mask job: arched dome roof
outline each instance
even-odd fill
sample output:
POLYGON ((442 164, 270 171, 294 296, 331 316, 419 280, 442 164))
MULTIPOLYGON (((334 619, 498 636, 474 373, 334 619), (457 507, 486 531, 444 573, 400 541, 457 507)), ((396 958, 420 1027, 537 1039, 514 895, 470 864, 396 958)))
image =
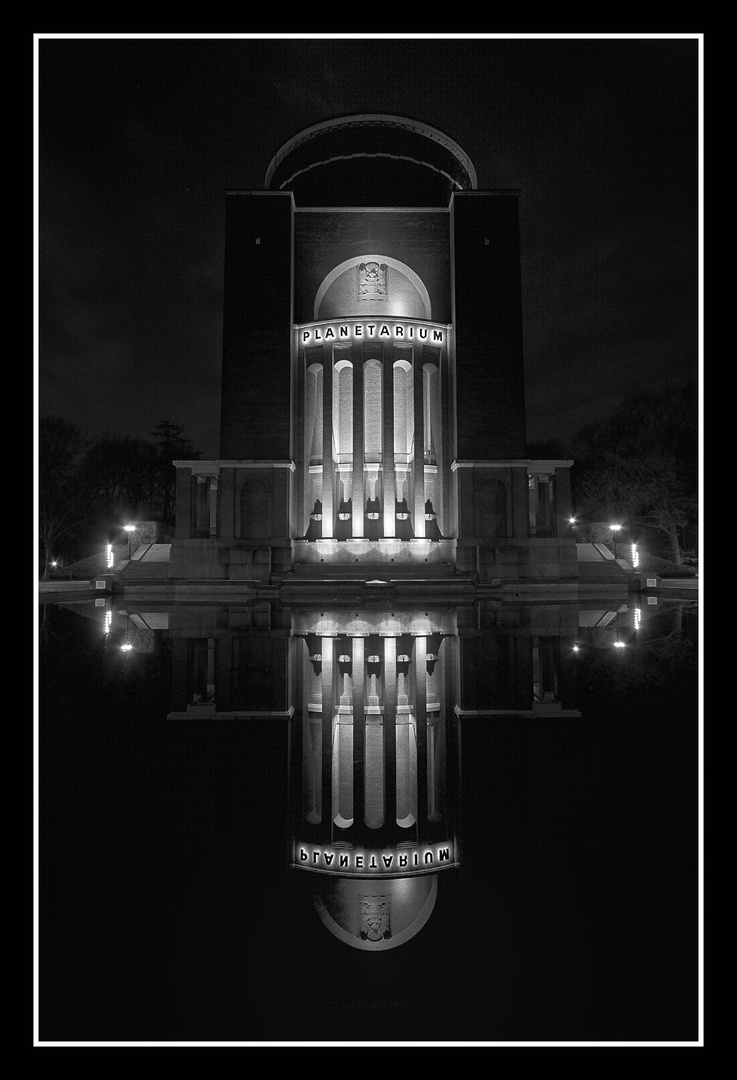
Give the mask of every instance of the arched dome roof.
POLYGON ((400 116, 381 114, 360 114, 331 119, 303 130, 283 145, 273 158, 266 172, 265 189, 273 191, 292 190, 297 206, 447 206, 452 191, 477 188, 476 172, 468 156, 453 139, 427 124, 400 116))

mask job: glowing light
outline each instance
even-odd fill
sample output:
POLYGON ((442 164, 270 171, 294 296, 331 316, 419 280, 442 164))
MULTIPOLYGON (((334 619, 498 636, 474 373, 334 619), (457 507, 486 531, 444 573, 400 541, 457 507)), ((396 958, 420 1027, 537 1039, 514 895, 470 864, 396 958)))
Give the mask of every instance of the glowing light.
POLYGON ((106 560, 108 568, 112 568, 114 563, 113 548, 112 544, 108 543, 106 546, 106 560))
POLYGON ((408 654, 401 654, 396 657, 397 662, 402 663, 408 663, 410 658, 408 654))
POLYGON ((340 520, 345 521, 349 520, 351 516, 350 514, 345 512, 342 512, 338 514, 339 521, 340 520))
POLYGON ((346 654, 342 654, 338 657, 339 663, 351 663, 351 656, 346 654))
POLYGON ((371 520, 378 520, 380 516, 379 513, 374 512, 370 512, 367 514, 367 518, 371 520))
POLYGON ((377 655, 370 655, 367 659, 368 664, 369 663, 380 663, 380 657, 377 655))
POLYGON ((136 527, 136 526, 132 524, 128 524, 124 526, 124 530, 128 532, 130 532, 135 531, 136 527))
POLYGON ((312 520, 317 521, 321 521, 322 519, 322 514, 320 513, 312 513, 310 516, 312 520))
POLYGON ((614 642, 614 647, 617 648, 625 648, 626 644, 625 642, 618 640, 614 642))
POLYGON ((52 561, 50 565, 54 568, 58 567, 56 566, 58 565, 56 561, 52 561))
POLYGON ((574 644, 573 647, 572 646, 574 652, 578 652, 580 651, 580 647, 578 644, 574 644))
POLYGON ((132 651, 133 647, 129 642, 125 642, 120 646, 121 650, 121 651, 126 652, 132 651))
POLYGON ((107 634, 110 632, 112 620, 112 613, 109 609, 105 613, 104 629, 104 633, 107 634))
POLYGON ((571 517, 570 519, 569 517, 569 522, 571 525, 575 524, 577 519, 575 517, 571 517))
POLYGON ((631 561, 633 568, 637 568, 639 565, 639 555, 636 543, 632 543, 631 548, 631 561))
POLYGON ((399 520, 408 520, 410 515, 408 513, 400 512, 396 514, 396 518, 399 520))

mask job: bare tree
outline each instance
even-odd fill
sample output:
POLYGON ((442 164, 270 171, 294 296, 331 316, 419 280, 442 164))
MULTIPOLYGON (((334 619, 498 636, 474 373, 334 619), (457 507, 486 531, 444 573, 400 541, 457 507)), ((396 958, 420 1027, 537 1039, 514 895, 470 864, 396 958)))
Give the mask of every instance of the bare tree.
POLYGON ((55 546, 64 535, 89 518, 89 511, 81 498, 78 480, 81 461, 90 444, 87 434, 74 424, 60 417, 53 416, 39 419, 38 469, 38 495, 39 529, 44 561, 43 579, 47 579, 55 546))

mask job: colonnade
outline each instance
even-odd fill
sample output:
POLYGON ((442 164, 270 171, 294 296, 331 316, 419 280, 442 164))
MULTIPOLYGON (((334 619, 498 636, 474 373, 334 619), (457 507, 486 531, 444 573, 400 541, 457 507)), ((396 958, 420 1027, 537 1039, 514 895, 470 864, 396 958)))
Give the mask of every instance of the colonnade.
POLYGON ((299 505, 295 532, 305 539, 439 539, 443 531, 446 455, 443 449, 448 445, 448 424, 441 387, 440 350, 432 350, 432 362, 428 362, 422 346, 377 345, 370 354, 360 346, 344 345, 308 350, 303 359, 301 445, 303 458, 296 468, 303 478, 297 497, 299 505))
POLYGON ((381 844, 427 837, 444 818, 444 784, 447 748, 446 711, 441 635, 359 636, 340 635, 325 637, 305 635, 302 663, 302 756, 304 819, 311 828, 310 838, 321 841, 381 844))

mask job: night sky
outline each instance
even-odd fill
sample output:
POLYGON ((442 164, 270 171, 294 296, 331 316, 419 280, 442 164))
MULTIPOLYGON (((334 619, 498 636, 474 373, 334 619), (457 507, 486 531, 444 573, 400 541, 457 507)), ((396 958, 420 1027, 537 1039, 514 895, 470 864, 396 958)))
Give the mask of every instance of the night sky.
POLYGON ((94 437, 119 435, 150 439, 157 423, 170 418, 206 457, 218 457, 225 190, 262 188, 269 161, 282 144, 305 127, 349 113, 394 113, 422 121, 449 134, 470 155, 482 189, 519 188, 528 439, 568 439, 584 424, 606 416, 628 391, 657 388, 699 375, 699 66, 702 35, 633 38, 349 37, 37 37, 38 290, 37 415, 63 415, 94 437))

